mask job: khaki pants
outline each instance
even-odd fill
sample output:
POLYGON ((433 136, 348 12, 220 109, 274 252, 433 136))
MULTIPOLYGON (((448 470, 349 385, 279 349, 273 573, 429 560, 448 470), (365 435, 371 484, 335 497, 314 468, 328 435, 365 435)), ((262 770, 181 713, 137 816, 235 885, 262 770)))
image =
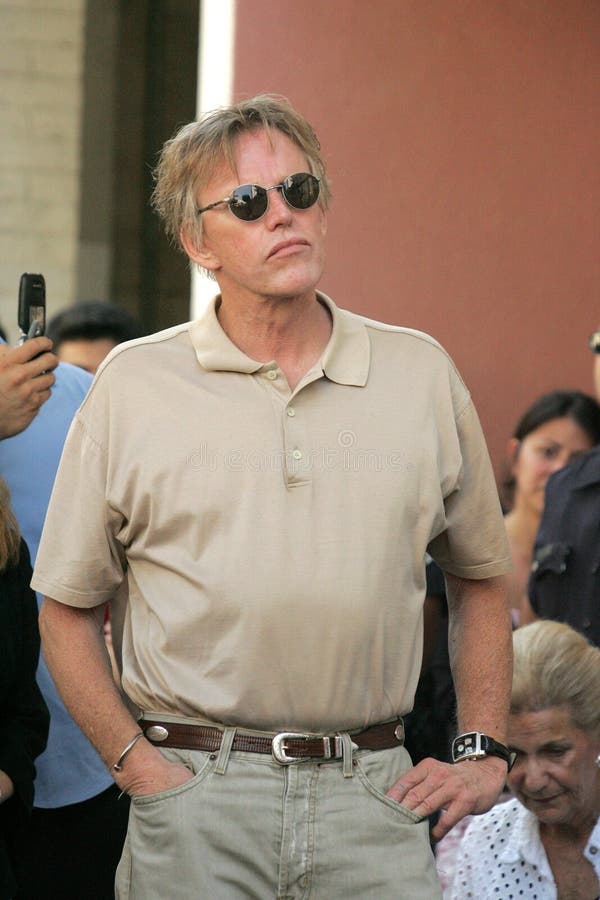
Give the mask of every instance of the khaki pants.
POLYGON ((409 754, 401 747, 389 750, 356 752, 352 761, 302 762, 282 767, 267 755, 239 752, 212 754, 202 751, 162 750, 167 758, 185 763, 195 774, 184 786, 132 800, 127 839, 117 873, 116 892, 117 900, 249 900, 401 900, 440 900, 441 892, 428 839, 427 823, 384 795, 387 790, 410 765, 409 754))

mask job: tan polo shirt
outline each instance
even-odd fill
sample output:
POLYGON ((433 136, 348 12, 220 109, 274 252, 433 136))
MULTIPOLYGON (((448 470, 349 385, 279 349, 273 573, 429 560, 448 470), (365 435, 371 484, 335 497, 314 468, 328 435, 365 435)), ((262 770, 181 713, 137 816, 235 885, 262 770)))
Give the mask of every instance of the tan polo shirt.
POLYGON ((410 711, 421 663, 425 552, 429 551, 443 569, 460 577, 480 579, 506 572, 511 567, 498 497, 481 429, 469 394, 445 351, 426 334, 374 322, 339 309, 321 294, 333 317, 333 332, 322 358, 291 392, 275 360, 264 364, 245 356, 220 329, 213 303, 200 320, 117 347, 106 360, 71 428, 49 510, 33 581, 36 589, 70 606, 91 607, 110 599, 125 576, 129 587, 123 649, 125 690, 141 709, 269 730, 321 731, 362 727, 410 711))

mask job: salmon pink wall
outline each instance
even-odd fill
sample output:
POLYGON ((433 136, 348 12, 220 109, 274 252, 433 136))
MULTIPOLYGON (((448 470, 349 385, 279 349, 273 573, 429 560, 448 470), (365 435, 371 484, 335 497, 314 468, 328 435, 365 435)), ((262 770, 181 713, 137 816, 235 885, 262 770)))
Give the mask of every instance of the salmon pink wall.
POLYGON ((600 175, 600 98, 600 3, 593 0, 287 0, 237 0, 234 87, 236 99, 265 91, 283 93, 310 119, 320 137, 333 185, 327 270, 322 286, 341 305, 373 317, 427 331, 439 339, 454 357, 475 398, 497 470, 512 426, 526 404, 542 392, 562 385, 592 391, 591 356, 585 345, 588 334, 600 325, 600 175))

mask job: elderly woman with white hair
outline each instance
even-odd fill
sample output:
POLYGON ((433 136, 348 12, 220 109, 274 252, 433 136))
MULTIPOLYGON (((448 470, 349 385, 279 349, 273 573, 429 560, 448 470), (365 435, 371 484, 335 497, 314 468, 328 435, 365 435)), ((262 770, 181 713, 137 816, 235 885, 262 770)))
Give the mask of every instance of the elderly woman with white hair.
POLYGON ((514 798, 473 819, 461 843, 452 886, 446 896, 456 900, 493 898, 539 900, 594 900, 600 896, 600 649, 589 644, 585 638, 565 624, 541 620, 514 632, 514 673, 508 734, 510 748, 516 758, 507 779, 514 798))

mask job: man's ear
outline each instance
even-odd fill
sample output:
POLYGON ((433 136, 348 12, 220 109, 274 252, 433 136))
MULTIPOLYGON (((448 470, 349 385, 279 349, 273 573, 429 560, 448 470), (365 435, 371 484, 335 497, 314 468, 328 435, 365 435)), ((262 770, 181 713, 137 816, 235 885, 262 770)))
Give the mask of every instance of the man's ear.
POLYGON ((220 263, 215 253, 207 247, 203 239, 202 235, 197 228, 192 228, 183 226, 180 232, 180 238, 182 245, 190 260, 205 269, 211 271, 215 271, 220 267, 220 263))

